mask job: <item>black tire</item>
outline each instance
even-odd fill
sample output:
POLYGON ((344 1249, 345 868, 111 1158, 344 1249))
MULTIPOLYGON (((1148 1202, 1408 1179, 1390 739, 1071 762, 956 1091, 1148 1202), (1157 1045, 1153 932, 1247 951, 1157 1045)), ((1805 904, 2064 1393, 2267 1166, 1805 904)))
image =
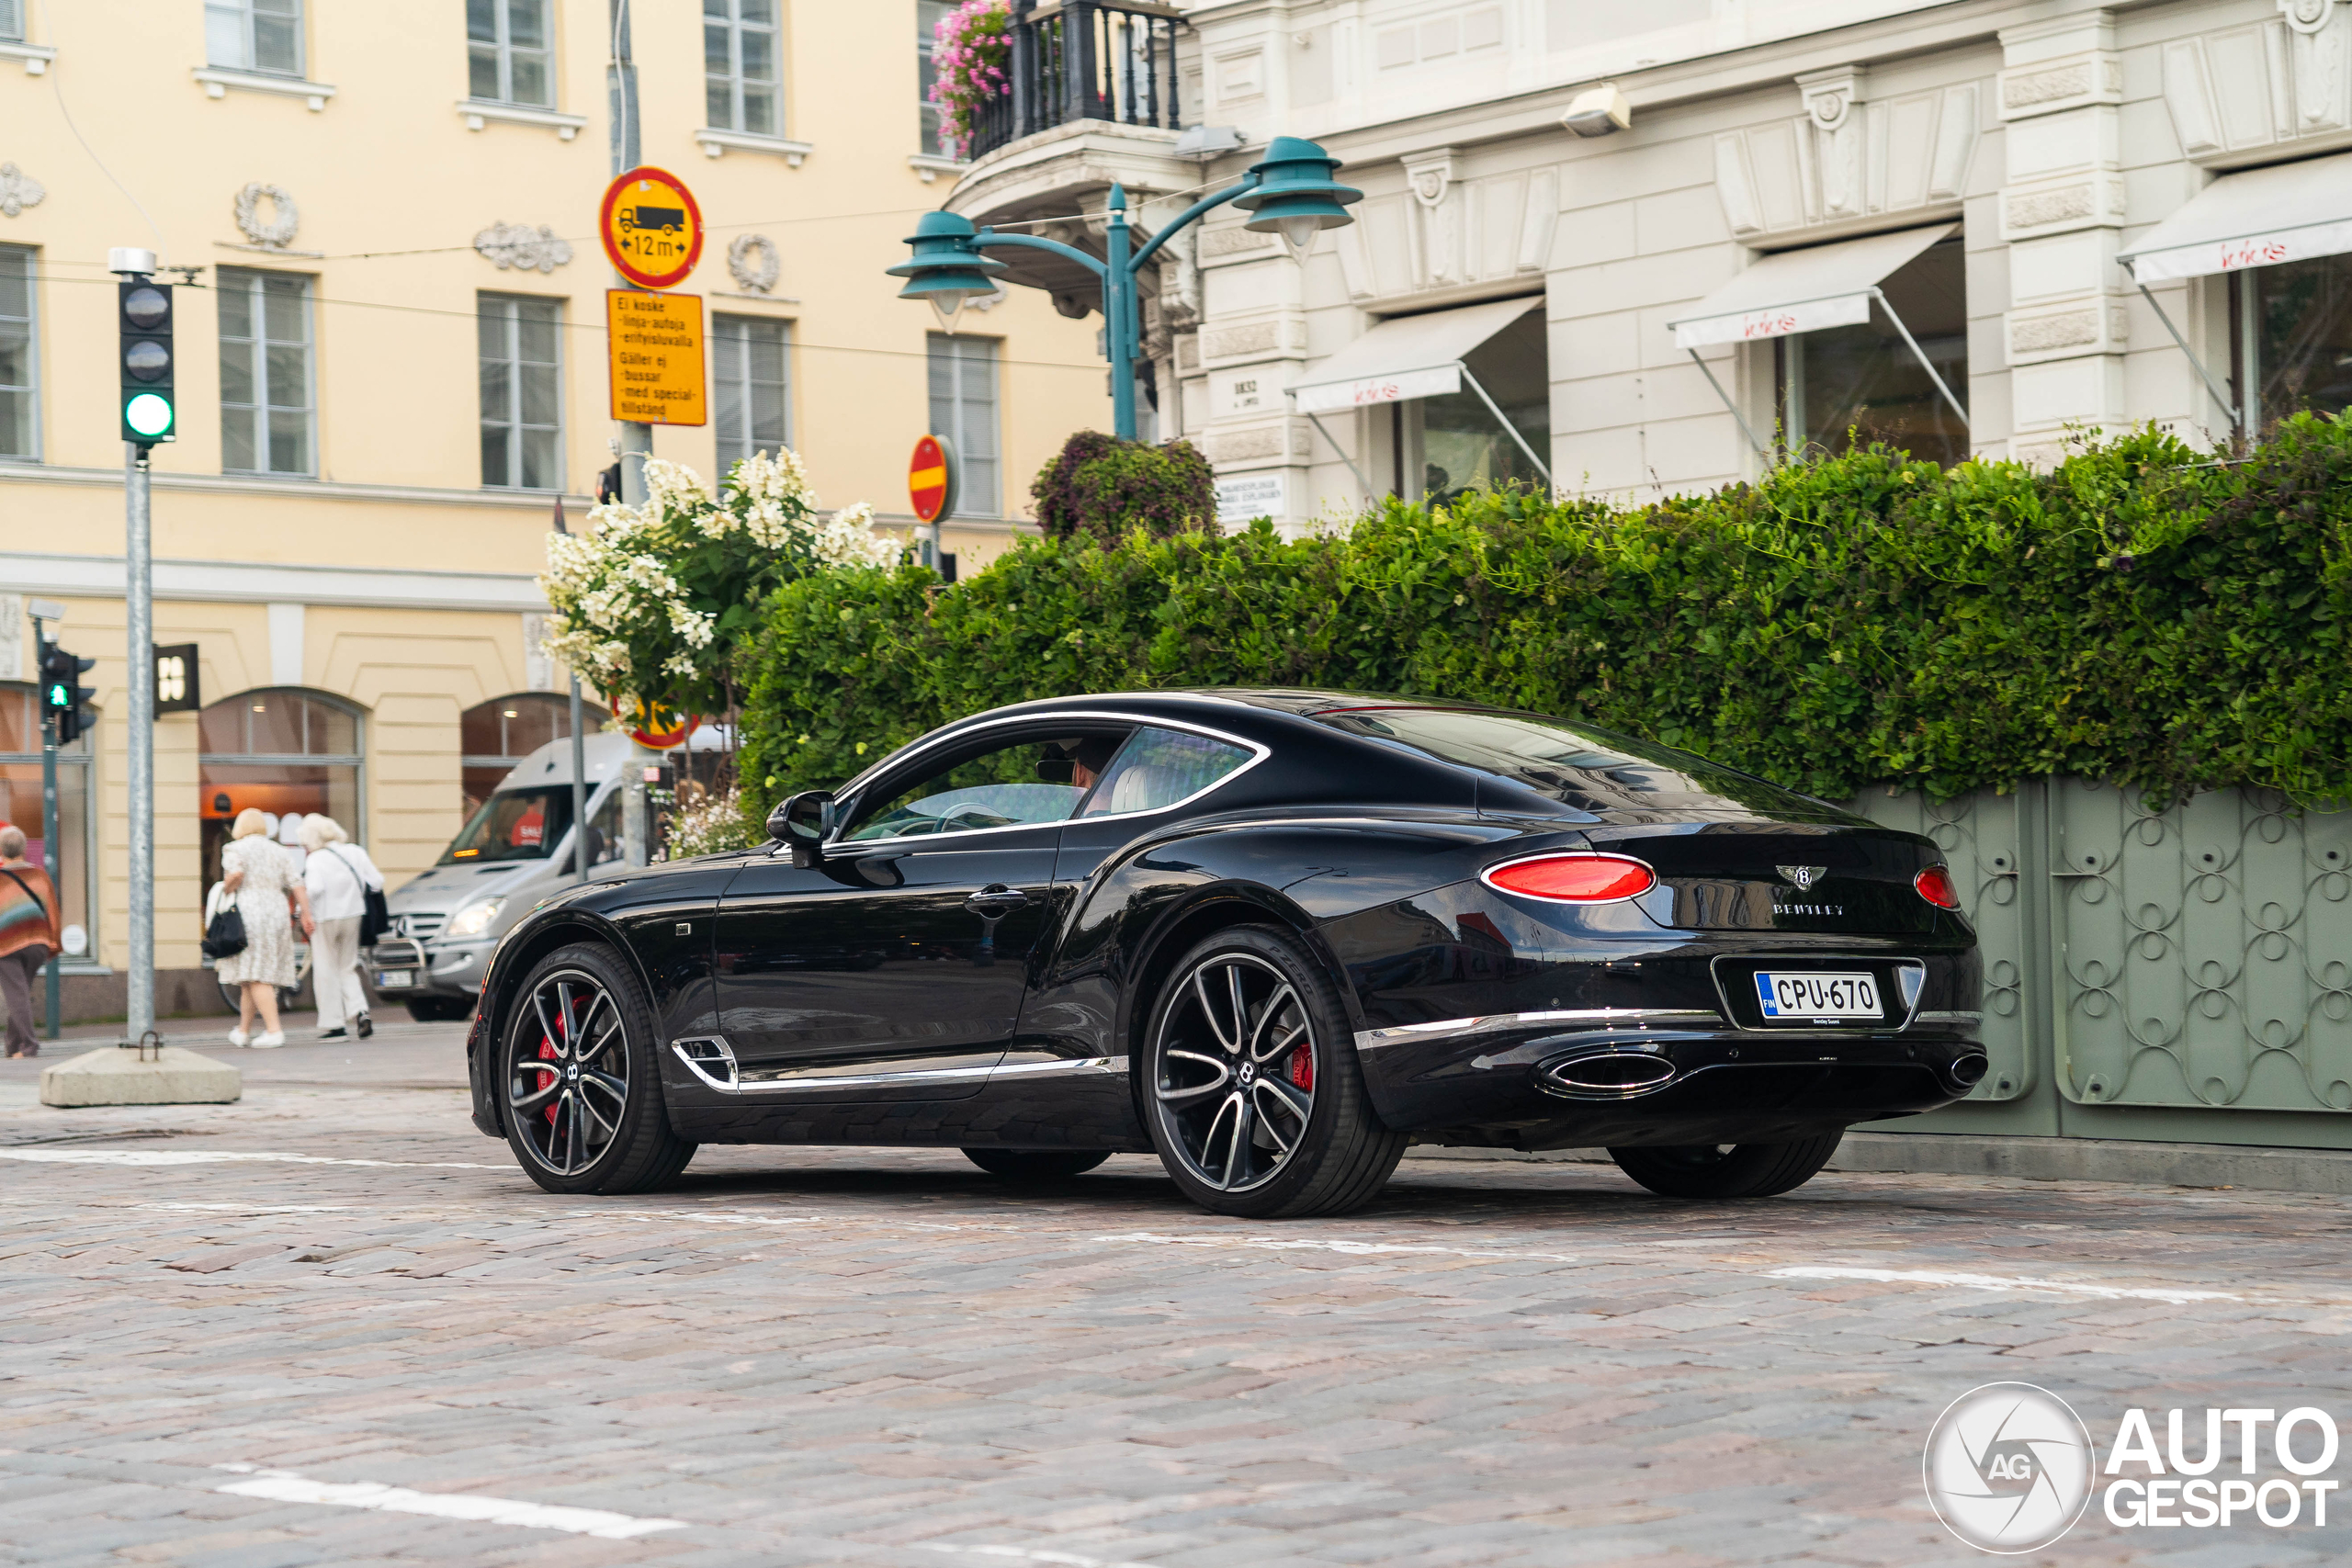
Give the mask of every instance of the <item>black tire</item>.
POLYGON ((1064 1151, 966 1148, 961 1152, 984 1172, 1018 1182, 1050 1182, 1074 1178, 1101 1166, 1109 1156, 1109 1151, 1064 1151))
POLYGON ((435 997, 411 997, 403 1003, 412 1020, 421 1022, 451 1021, 469 1017, 473 1010, 471 999, 435 997))
POLYGON ((653 1190, 676 1179, 697 1147, 671 1129, 662 1089, 653 1017, 640 983, 627 964, 602 943, 582 942, 560 949, 539 959, 518 986, 499 1052, 495 1092, 503 1096, 508 1140, 526 1175, 550 1192, 616 1194, 653 1190))
POLYGON ((1212 1213, 1250 1218, 1295 1218, 1348 1213, 1371 1201, 1393 1172, 1408 1139, 1383 1125, 1369 1102, 1347 1017, 1334 982, 1312 955, 1287 934, 1261 927, 1238 927, 1214 934, 1182 955, 1152 1007, 1137 1077, 1144 1119, 1167 1171, 1189 1201, 1212 1213))
POLYGON ((1842 1142, 1842 1131, 1789 1143, 1610 1148, 1607 1152, 1623 1172, 1649 1190, 1668 1197, 1705 1200, 1747 1199, 1777 1196, 1803 1185, 1824 1168, 1842 1142))

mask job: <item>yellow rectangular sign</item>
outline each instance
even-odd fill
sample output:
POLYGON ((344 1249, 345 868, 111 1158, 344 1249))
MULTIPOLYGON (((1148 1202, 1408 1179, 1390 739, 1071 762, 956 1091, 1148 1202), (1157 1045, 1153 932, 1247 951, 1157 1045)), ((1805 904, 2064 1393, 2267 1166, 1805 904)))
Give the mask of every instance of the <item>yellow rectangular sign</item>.
POLYGON ((625 289, 607 290, 611 415, 615 421, 700 426, 707 423, 703 300, 699 296, 625 289))

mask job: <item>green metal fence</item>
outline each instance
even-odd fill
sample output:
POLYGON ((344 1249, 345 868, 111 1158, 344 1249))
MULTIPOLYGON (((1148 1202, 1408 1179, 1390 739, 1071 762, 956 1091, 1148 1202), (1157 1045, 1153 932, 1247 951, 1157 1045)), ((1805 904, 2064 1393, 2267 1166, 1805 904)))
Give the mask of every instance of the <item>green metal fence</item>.
POLYGON ((2200 795, 2159 813, 2146 810, 2136 792, 2069 778, 2029 782, 2012 795, 1982 793, 1939 804, 1915 793, 1871 793, 1853 807, 1876 821, 1931 835, 1946 851, 1982 942, 1985 978, 1984 1032, 1992 1067, 1967 1101, 1930 1115, 1873 1124, 1873 1130, 1999 1133, 2352 1149, 2352 811, 2304 812, 2265 792, 2233 790, 2200 795))

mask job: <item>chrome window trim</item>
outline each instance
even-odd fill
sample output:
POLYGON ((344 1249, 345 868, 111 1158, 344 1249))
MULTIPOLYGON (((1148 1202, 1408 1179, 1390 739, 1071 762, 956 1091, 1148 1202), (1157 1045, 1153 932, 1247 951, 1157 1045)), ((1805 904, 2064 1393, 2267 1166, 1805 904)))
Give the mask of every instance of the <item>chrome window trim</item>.
POLYGON ((1478 873, 1478 881, 1490 890, 1506 897, 1526 898, 1541 903, 1576 908, 1599 907, 1638 900, 1657 889, 1662 881, 1654 866, 1637 857, 1621 852, 1592 850, 1556 849, 1521 853, 1487 866, 1478 873), (1496 886, 1491 879, 1495 873, 1532 861, 1567 858, 1600 858, 1639 864, 1651 876, 1651 883, 1638 892, 1611 898, 1565 898, 1528 893, 1496 886))
POLYGON ((1623 1027, 1649 1027, 1653 1021, 1709 1020, 1720 1022, 1723 1014, 1713 1009, 1601 1008, 1598 1009, 1548 1010, 1476 1016, 1357 1032, 1353 1039, 1360 1051, 1408 1043, 1444 1040, 1556 1026, 1600 1028, 1623 1027))
POLYGON ((820 852, 827 856, 858 854, 879 848, 958 844, 993 834, 1138 818, 1177 811, 1240 778, 1272 755, 1271 746, 1186 720, 1165 719, 1098 710, 1073 710, 993 719, 914 747, 884 761, 843 790, 844 797, 852 797, 866 778, 879 777, 884 770, 944 746, 959 743, 998 729, 1045 724, 1064 719, 1125 723, 1139 728, 1168 728, 1203 736, 1252 753, 1247 761, 1198 791, 1163 807, 1144 810, 1065 818, 1047 822, 1018 823, 948 835, 910 835, 871 840, 836 839, 822 845, 820 852))
POLYGON ((684 1049, 690 1043, 718 1043, 732 1062, 734 1055, 722 1037, 698 1036, 672 1043, 673 1051, 706 1086, 727 1095, 772 1095, 875 1087, 918 1087, 1012 1077, 1031 1077, 1081 1072, 1125 1076, 1129 1063, 1125 1055, 1068 1059, 1049 1062, 912 1070, 902 1072, 825 1077, 817 1069, 784 1078, 745 1082, 739 1077, 734 1082, 722 1082, 707 1074, 684 1049))

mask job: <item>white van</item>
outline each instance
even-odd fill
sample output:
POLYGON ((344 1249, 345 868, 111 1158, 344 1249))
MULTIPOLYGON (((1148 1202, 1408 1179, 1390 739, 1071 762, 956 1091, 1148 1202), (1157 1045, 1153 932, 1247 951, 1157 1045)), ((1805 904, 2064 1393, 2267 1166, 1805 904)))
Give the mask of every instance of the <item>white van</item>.
MULTIPOLYGON (((480 989, 483 964, 499 937, 544 897, 577 881, 572 832, 571 741, 565 738, 538 748, 510 773, 440 856, 435 866, 389 895, 393 931, 367 954, 369 977, 382 999, 402 1001, 418 1020, 457 1019, 469 1014, 480 989)), ((623 855, 624 771, 637 750, 627 735, 600 733, 584 737, 590 877, 617 875, 628 870, 623 855)))

